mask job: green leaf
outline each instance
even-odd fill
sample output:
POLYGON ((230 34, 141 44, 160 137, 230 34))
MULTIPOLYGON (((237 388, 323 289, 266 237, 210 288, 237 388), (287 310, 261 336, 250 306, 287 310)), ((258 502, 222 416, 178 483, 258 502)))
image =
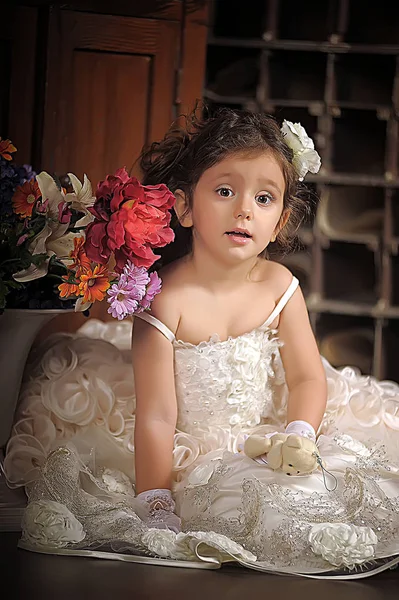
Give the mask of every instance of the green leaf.
POLYGON ((48 257, 49 256, 45 253, 41 253, 43 254, 39 254, 31 255, 31 263, 35 265, 36 266, 40 266, 48 257))
POLYGON ((6 305, 6 296, 8 295, 9 291, 9 290, 5 282, 0 279, 0 310, 4 309, 6 305))
POLYGON ((7 280, 7 286, 12 289, 21 289, 23 286, 23 284, 14 280, 7 280))

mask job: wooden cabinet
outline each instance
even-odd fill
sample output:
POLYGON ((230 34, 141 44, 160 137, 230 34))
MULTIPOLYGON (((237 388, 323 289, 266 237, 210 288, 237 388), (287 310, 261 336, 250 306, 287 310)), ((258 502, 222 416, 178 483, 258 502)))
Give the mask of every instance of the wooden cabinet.
POLYGON ((71 171, 80 176, 84 170, 92 182, 96 182, 123 165, 130 171, 144 144, 163 136, 174 117, 176 72, 179 64, 180 40, 180 22, 75 12, 51 10, 49 22, 47 81, 44 109, 44 129, 42 155, 42 164, 51 172, 59 174, 71 171))
MULTIPOLYGON (((206 51, 208 2, 204 0, 157 0, 126 2, 115 1, 110 3, 92 1, 73 4, 40 2, 22 3, 6 12, 6 21, 9 26, 2 29, 0 67, 5 61, 6 84, 0 92, 0 117, 1 135, 10 137, 18 148, 17 161, 31 163, 36 170, 43 169, 58 176, 73 172, 81 179, 85 172, 94 185, 108 174, 123 166, 132 174, 140 175, 136 162, 143 146, 162 137, 173 120, 192 109, 202 94, 206 51)), ((57 329, 75 330, 83 321, 82 315, 65 315, 52 322, 46 331, 57 329)), ((107 304, 93 306, 92 316, 106 318, 107 304)))
POLYGON ((197 99, 202 97, 207 30, 207 3, 202 0, 153 1, 147 2, 114 2, 112 6, 108 3, 91 1, 73 4, 34 2, 8 9, 4 18, 7 25, 0 34, 2 72, 4 77, 0 95, 0 124, 3 135, 7 134, 18 147, 18 160, 32 163, 36 169, 44 169, 59 175, 71 170, 80 176, 85 172, 95 182, 122 165, 130 169, 136 160, 143 145, 161 137, 176 116, 191 109, 197 99))

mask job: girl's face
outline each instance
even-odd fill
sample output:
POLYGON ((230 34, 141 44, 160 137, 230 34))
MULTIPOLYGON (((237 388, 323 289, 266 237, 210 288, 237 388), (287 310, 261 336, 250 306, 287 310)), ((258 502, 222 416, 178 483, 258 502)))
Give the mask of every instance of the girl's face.
MULTIPOLYGON (((255 257, 262 252, 277 234, 283 221, 283 204, 285 181, 281 167, 270 152, 256 155, 233 155, 226 158, 203 173, 194 191, 193 206, 187 218, 182 221, 183 226, 193 226, 193 248, 201 247, 223 262, 230 264, 255 257)), ((179 199, 177 205, 178 214, 183 212, 179 209, 179 199)))

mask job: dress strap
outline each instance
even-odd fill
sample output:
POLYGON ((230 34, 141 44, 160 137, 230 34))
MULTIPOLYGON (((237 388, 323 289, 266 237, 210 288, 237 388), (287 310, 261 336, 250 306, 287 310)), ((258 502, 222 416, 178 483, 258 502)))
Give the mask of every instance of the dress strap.
POLYGON ((288 302, 296 290, 299 284, 299 280, 294 276, 288 288, 279 301, 274 309, 265 323, 265 326, 269 326, 281 312, 288 302))
POLYGON ((175 336, 171 330, 159 320, 155 317, 147 312, 142 312, 134 315, 135 318, 139 318, 147 322, 155 327, 172 343, 175 341, 175 336))

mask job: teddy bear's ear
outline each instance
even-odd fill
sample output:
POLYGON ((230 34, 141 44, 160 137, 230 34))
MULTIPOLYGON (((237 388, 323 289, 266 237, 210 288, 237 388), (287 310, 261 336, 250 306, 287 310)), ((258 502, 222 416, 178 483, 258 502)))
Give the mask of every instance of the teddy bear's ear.
POLYGON ((301 449, 303 446, 303 439, 307 439, 294 434, 290 434, 292 435, 289 435, 285 443, 287 447, 301 449))
POLYGON ((253 434, 249 436, 245 441, 244 446, 244 454, 250 458, 255 458, 264 454, 268 452, 270 448, 271 444, 270 439, 263 436, 253 434))
POLYGON ((282 466, 283 462, 283 457, 282 450, 284 442, 279 440, 274 443, 272 447, 267 456, 267 460, 269 467, 275 470, 278 469, 282 466))

